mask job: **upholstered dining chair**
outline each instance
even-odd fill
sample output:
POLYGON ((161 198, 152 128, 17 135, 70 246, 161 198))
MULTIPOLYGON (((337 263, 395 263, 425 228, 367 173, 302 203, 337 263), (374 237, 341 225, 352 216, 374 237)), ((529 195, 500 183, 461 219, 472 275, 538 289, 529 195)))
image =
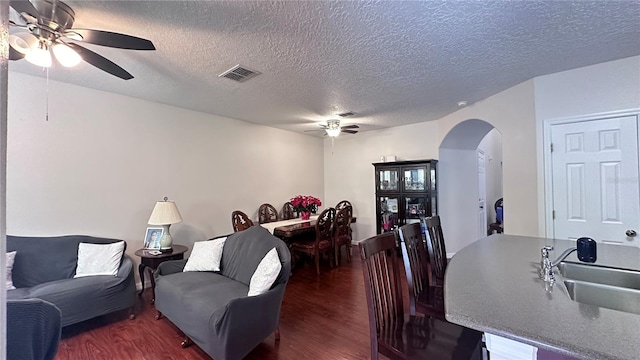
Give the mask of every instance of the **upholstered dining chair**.
POLYGON ((425 219, 426 231, 426 240, 427 250, 429 257, 429 265, 431 272, 431 286, 436 286, 443 287, 445 272, 447 264, 447 256, 444 237, 439 216, 436 215, 425 219))
POLYGON ((319 259, 320 260, 320 255, 327 254, 331 264, 333 261, 333 257, 331 253, 333 236, 333 222, 337 211, 333 208, 327 208, 318 216, 315 227, 315 239, 312 241, 296 241, 292 243, 291 248, 295 262, 297 252, 298 253, 305 253, 314 256, 317 275, 320 275, 319 259))
POLYGON ((260 224, 278 221, 278 214, 276 209, 270 204, 266 203, 259 206, 258 215, 259 222, 260 224))
POLYGON ((398 233, 407 283, 409 298, 409 311, 411 315, 416 315, 416 312, 423 314, 430 315, 444 320, 444 296, 442 287, 432 286, 429 281, 428 258, 426 247, 424 242, 420 223, 413 223, 404 225, 398 229, 398 233))
POLYGON ((232 224, 234 232, 242 231, 254 225, 252 220, 243 212, 239 210, 236 210, 232 212, 232 224))
POLYGON ((365 285, 369 322, 371 353, 371 360, 379 359, 379 353, 391 359, 400 359, 404 360, 415 359, 482 359, 481 346, 482 333, 429 316, 420 317, 405 315, 400 284, 400 270, 396 253, 396 242, 394 233, 385 233, 365 240, 359 243, 359 248, 365 285))
POLYGON ((351 232, 352 206, 346 206, 336 212, 335 219, 333 223, 333 242, 335 262, 336 266, 339 265, 341 256, 341 247, 345 245, 347 261, 351 262, 351 245, 352 239, 351 232))
POLYGON ((282 219, 285 220, 293 219, 297 216, 296 215, 294 208, 291 202, 287 202, 283 205, 282 214, 282 219))

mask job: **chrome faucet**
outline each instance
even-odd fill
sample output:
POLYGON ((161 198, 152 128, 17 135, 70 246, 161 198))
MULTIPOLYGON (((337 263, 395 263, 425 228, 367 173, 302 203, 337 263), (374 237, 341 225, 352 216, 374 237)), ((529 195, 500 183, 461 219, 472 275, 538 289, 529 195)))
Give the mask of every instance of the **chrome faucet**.
POLYGON ((555 283, 555 277, 553 273, 553 267, 556 267, 561 262, 569 255, 573 252, 577 250, 577 247, 570 248, 564 251, 554 262, 549 259, 549 251, 554 250, 553 246, 544 246, 541 250, 541 259, 539 277, 546 282, 552 285, 555 283))

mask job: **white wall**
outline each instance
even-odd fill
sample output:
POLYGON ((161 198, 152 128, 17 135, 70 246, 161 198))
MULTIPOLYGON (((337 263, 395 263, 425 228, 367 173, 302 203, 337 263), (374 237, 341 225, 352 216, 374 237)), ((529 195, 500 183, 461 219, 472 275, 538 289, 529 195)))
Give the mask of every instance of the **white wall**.
POLYGON ((357 218, 357 223, 352 226, 354 230, 353 237, 354 241, 365 239, 376 234, 375 201, 375 177, 373 163, 380 162, 380 156, 395 155, 398 160, 413 160, 437 158, 437 122, 426 122, 421 123, 373 131, 362 132, 355 135, 342 134, 335 139, 333 149, 330 139, 326 139, 324 144, 325 156, 325 193, 327 206, 334 206, 339 200, 346 199, 351 201, 354 208, 354 214, 357 218))
POLYGON ((239 209, 256 218, 259 204, 267 202, 279 208, 295 194, 309 194, 324 198, 323 144, 321 139, 235 120, 52 81, 49 85, 49 121, 45 120, 45 80, 35 77, 11 72, 9 78, 9 109, 7 188, 7 230, 9 234, 30 235, 84 234, 123 239, 127 241, 129 254, 142 246, 145 229, 155 202, 167 196, 176 203, 185 221, 170 227, 175 243, 191 246, 194 241, 232 232, 230 216, 233 210, 239 209))
POLYGON ((497 129, 493 129, 483 138, 478 147, 481 150, 485 153, 486 171, 486 190, 487 228, 489 223, 495 222, 495 213, 494 204, 499 198, 503 197, 502 192, 502 137, 500 133, 497 129))
POLYGON ((584 116, 630 109, 640 109, 640 55, 623 59, 570 70, 558 73, 535 78, 535 98, 537 143, 536 141, 539 197, 539 232, 544 235, 545 229, 544 175, 543 122, 548 120, 571 117, 584 116))

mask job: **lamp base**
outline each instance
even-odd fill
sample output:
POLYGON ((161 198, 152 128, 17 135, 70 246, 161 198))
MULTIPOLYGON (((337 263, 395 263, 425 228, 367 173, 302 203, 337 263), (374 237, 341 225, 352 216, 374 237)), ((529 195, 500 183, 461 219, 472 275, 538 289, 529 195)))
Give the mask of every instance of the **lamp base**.
POLYGON ((171 248, 167 248, 169 249, 160 249, 159 251, 164 254, 167 253, 172 253, 173 251, 173 249, 171 248))
POLYGON ((167 224, 163 225, 164 230, 161 238, 160 245, 160 251, 164 253, 173 251, 172 250, 172 238, 169 231, 170 225, 171 224, 167 224))

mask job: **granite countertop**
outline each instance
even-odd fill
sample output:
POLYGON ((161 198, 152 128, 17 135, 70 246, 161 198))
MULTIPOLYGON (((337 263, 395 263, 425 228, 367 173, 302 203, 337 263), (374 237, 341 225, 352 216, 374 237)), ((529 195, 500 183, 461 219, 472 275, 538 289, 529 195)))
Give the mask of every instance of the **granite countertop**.
MULTIPOLYGON (((540 259, 540 249, 545 245, 555 246, 549 257, 553 260, 565 249, 576 246, 574 241, 497 234, 477 241, 458 252, 448 264, 445 283, 445 308, 448 321, 474 329, 583 359, 640 359, 640 315, 574 302, 569 298, 560 275, 552 289, 545 289, 545 283, 538 278, 540 259)), ((596 265, 640 270, 640 248, 602 244, 598 243, 596 265)), ((565 261, 579 262, 574 251, 565 261)))

